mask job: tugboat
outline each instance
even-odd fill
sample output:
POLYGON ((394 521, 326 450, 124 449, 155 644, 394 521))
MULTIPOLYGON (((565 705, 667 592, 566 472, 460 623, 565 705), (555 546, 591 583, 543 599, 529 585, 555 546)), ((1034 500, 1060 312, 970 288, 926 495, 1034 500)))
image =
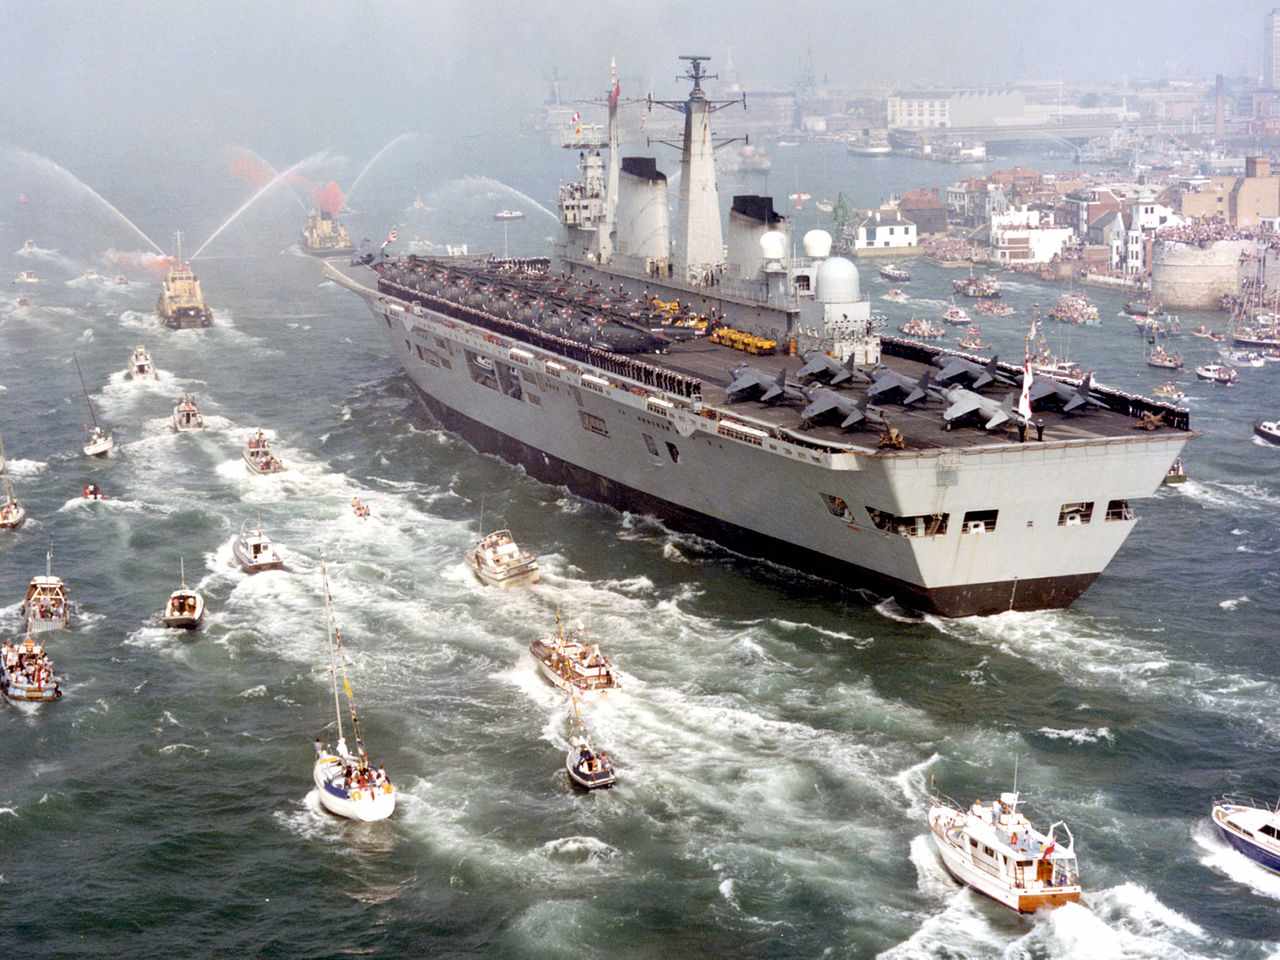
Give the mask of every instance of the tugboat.
POLYGON ((180 588, 171 593, 162 616, 162 621, 166 627, 171 628, 193 630, 199 626, 203 618, 205 610, 204 598, 199 592, 189 588, 185 581, 185 562, 180 558, 180 588))
POLYGON ((957 293, 967 297, 976 299, 993 298, 998 298, 1001 294, 998 283, 994 277, 990 276, 977 277, 970 266, 970 272, 968 277, 953 280, 953 290, 957 293))
POLYGON ((82 448, 85 455, 93 457, 101 457, 109 455, 114 445, 113 436, 98 423, 77 358, 72 354, 92 422, 87 439, 82 448))
POLYGON ((233 544, 233 554, 243 570, 249 574, 272 570, 281 570, 284 566, 283 560, 270 539, 259 525, 254 528, 247 528, 247 520, 233 544))
POLYGON ((287 469, 284 463, 274 456, 271 452, 268 441, 263 431, 259 429, 256 433, 250 436, 247 441, 242 455, 248 469, 255 474, 271 474, 283 472, 287 469))
POLYGON ((381 766, 376 767, 371 763, 361 734, 358 714, 351 685, 346 670, 340 629, 335 625, 326 566, 322 560, 321 566, 330 652, 330 670, 338 737, 335 748, 330 748, 318 738, 315 742, 316 761, 313 770, 313 779, 321 805, 332 814, 348 819, 371 822, 387 819, 394 811, 397 798, 396 789, 381 766), (346 696, 356 749, 350 752, 345 740, 338 678, 339 668, 342 674, 341 686, 346 696))
POLYGON ((1210 381, 1221 385, 1228 386, 1235 384, 1238 379, 1238 372, 1232 367, 1214 363, 1197 366, 1195 372, 1199 379, 1210 381))
POLYGON ((309 254, 317 256, 332 256, 349 255, 355 252, 355 248, 344 225, 337 221, 332 214, 326 211, 313 210, 308 216, 306 224, 301 235, 303 249, 309 254))
POLYGON ((45 652, 43 646, 37 643, 29 625, 26 636, 18 645, 6 641, 0 648, 0 694, 11 701, 23 703, 47 703, 57 701, 62 695, 59 681, 55 674, 52 662, 45 652))
POLYGON ((1082 895, 1072 833, 1061 820, 1051 825, 1046 833, 1038 832, 1017 808, 1021 797, 1016 791, 1002 793, 998 801, 976 802, 966 810, 946 798, 932 797, 929 805, 928 822, 934 845, 948 873, 959 882, 1019 913, 1032 913, 1047 906, 1051 908, 1080 901, 1082 895), (1056 834, 1059 827, 1065 835, 1066 845, 1060 845, 1056 834))
POLYGON ((1162 346, 1156 346, 1148 355, 1146 359, 1147 365, 1154 368, 1174 370, 1180 369, 1185 365, 1181 355, 1168 353, 1162 346))
POLYGON ((11 480, 7 470, 7 463, 5 459, 2 440, 0 440, 0 478, 3 482, 4 497, 0 504, 0 530, 16 530, 22 526, 26 518, 26 510, 15 497, 11 480))
POLYGON ((911 275, 906 269, 893 264, 886 264, 879 269, 879 275, 884 279, 899 283, 905 283, 911 281, 911 275))
POLYGON ((1252 798, 1240 798, 1227 796, 1214 802, 1211 812, 1211 819, 1219 835, 1234 849, 1255 863, 1274 873, 1280 873, 1280 812, 1252 798))
POLYGON ((177 243, 177 254, 163 282, 161 294, 157 303, 157 313, 162 323, 171 329, 205 328, 211 326, 214 312, 205 304, 199 279, 182 259, 181 236, 179 231, 176 235, 177 243))
POLYGON ((598 644, 589 644, 580 628, 566 634, 557 612, 555 633, 547 637, 536 639, 530 644, 530 651, 544 676, 556 687, 567 693, 588 696, 620 687, 620 683, 609 659, 600 652, 598 644))
POLYGON ((504 209, 494 213, 494 219, 498 221, 510 221, 523 219, 525 215, 522 211, 509 209, 504 209))
POLYGON ((519 548, 508 529, 493 532, 484 537, 467 552, 466 560, 478 579, 487 585, 498 586, 509 586, 531 584, 540 581, 537 557, 519 548))
POLYGON ((171 421, 172 428, 176 433, 202 431, 205 426, 204 419, 191 393, 184 393, 173 410, 171 421))
POLYGON ((29 583, 20 610, 26 618, 29 632, 37 633, 68 628, 70 624, 70 607, 67 590, 61 578, 54 576, 51 571, 52 551, 50 547, 46 557, 46 575, 33 577, 29 583))
POLYGON ((1280 445, 1280 421, 1259 421, 1254 423, 1253 430, 1255 435, 1266 442, 1275 445, 1280 445))
POLYGON ((126 378, 138 380, 145 379, 158 380, 158 374, 154 366, 151 356, 144 345, 138 345, 133 350, 125 373, 126 378))

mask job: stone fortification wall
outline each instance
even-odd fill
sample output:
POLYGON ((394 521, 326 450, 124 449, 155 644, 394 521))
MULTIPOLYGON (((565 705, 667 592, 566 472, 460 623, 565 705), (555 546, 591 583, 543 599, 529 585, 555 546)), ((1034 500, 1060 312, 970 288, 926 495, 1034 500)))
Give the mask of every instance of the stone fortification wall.
POLYGON ((1154 245, 1152 260, 1152 297, 1166 307, 1189 309, 1216 309, 1222 294, 1235 294, 1238 289, 1241 255, 1255 246, 1249 240, 1219 240, 1204 245, 1159 239, 1154 245))

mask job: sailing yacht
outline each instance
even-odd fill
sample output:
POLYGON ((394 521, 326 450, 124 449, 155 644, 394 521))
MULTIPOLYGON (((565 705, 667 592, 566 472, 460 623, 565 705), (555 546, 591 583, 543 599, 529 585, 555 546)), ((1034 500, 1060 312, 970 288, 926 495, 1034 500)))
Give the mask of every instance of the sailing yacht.
POLYGON ((312 776, 322 806, 336 816, 367 822, 384 820, 394 812, 397 796, 396 789, 380 766, 375 768, 370 761, 362 736, 353 691, 346 671, 341 632, 335 625, 326 564, 322 559, 321 567, 330 655, 330 670, 338 738, 332 749, 318 738, 315 742, 316 758, 312 776), (342 674, 341 686, 346 697, 355 745, 354 752, 349 749, 345 739, 342 704, 339 694, 339 670, 342 674))
POLYGON ((82 449, 86 456, 97 457, 106 456, 112 451, 114 444, 112 434, 101 426, 98 421, 91 401, 88 392, 78 360, 73 353, 73 357, 93 426, 82 449))
POLYGON ((191 630, 197 628, 201 623, 205 610, 204 597, 197 591, 188 587, 185 581, 185 561, 180 558, 180 588, 171 593, 162 616, 162 621, 166 627, 191 630))
POLYGON ((15 497, 11 480, 7 470, 7 462, 5 458, 2 439, 0 439, 0 478, 3 482, 3 500, 0 500, 0 529, 7 530, 15 530, 22 526, 26 518, 26 510, 15 497))

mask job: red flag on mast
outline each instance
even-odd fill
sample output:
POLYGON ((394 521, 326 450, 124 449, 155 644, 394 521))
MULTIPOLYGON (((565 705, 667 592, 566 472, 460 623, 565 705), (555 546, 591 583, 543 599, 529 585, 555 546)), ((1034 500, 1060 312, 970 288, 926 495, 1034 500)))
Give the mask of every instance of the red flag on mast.
POLYGON ((609 107, 614 109, 617 105, 620 97, 620 83, 616 78, 613 87, 609 94, 609 107))

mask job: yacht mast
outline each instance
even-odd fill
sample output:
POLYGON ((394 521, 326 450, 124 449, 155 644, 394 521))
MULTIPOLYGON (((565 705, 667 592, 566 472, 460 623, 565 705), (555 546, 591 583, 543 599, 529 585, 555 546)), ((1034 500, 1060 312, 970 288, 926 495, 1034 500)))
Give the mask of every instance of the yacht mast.
POLYGON ((339 740, 345 739, 343 728, 340 699, 338 694, 337 671, 337 646, 335 642, 335 634, 332 609, 332 604, 327 573, 326 563, 322 558, 321 567, 325 602, 327 631, 330 649, 330 669, 335 708, 335 713, 339 740))
POLYGON ((78 360, 77 356, 73 353, 73 360, 75 364, 86 402, 95 428, 99 426, 94 409, 92 405, 78 360))

